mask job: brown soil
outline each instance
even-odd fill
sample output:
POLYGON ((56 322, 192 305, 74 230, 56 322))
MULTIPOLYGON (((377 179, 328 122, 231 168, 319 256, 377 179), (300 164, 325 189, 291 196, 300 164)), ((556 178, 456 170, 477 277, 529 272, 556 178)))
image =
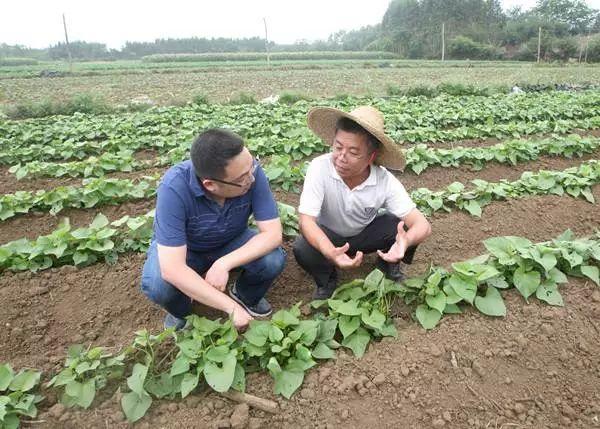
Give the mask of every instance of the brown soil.
POLYGON ((413 190, 421 187, 425 187, 432 190, 438 190, 443 188, 454 182, 461 182, 465 184, 475 179, 481 179, 491 182, 495 182, 505 179, 509 181, 513 181, 519 179, 524 171, 553 170, 562 170, 579 165, 586 160, 596 159, 600 159, 600 150, 594 153, 570 159, 559 157, 544 156, 535 161, 520 163, 514 166, 492 162, 486 164, 482 170, 477 171, 467 166, 461 166, 457 168, 433 167, 428 168, 418 175, 409 170, 396 175, 407 190, 413 190))
MULTIPOLYGON (((27 179, 27 177, 20 180, 16 179, 14 174, 9 173, 9 167, 5 166, 0 166, 0 194, 4 194, 13 193, 17 191, 34 191, 42 189, 49 190, 61 186, 81 186, 83 178, 79 177, 75 178, 66 177, 58 178, 45 178, 27 179)), ((160 167, 128 172, 120 172, 110 173, 105 176, 107 178, 133 179, 148 175, 162 174, 167 169, 164 167, 160 167)))
MULTIPOLYGON (((437 328, 427 333, 411 319, 411 308, 401 305, 393 306, 400 337, 372 344, 363 359, 358 360, 341 350, 336 359, 309 371, 302 389, 289 401, 273 395, 271 378, 264 374, 249 374, 247 392, 279 402, 281 413, 273 416, 251 409, 243 427, 312 427, 321 428, 414 427, 421 428, 596 427, 600 425, 600 289, 588 281, 573 279, 562 288, 565 308, 552 308, 532 298, 528 304, 514 290, 505 293, 508 315, 500 319, 486 317, 475 311, 445 318, 437 328)), ((130 343, 136 331, 145 328, 155 333, 161 329, 163 313, 143 296, 138 287, 144 258, 142 254, 121 255, 115 265, 99 264, 84 268, 64 267, 37 273, 0 274, 0 323, 0 362, 10 362, 15 368, 36 367, 49 374, 61 368, 68 345, 75 343, 102 345, 118 349, 130 343)), ((577 236, 589 235, 600 227, 598 206, 570 197, 549 196, 490 203, 479 220, 460 211, 432 216, 433 236, 419 248, 414 264, 406 269, 408 275, 420 274, 432 263, 445 266, 486 252, 481 240, 498 235, 519 235, 534 241, 548 240, 570 227, 577 236)), ((236 404, 204 389, 183 400, 157 401, 137 426, 141 428, 181 428, 230 427, 236 404)), ((465 182, 476 177, 491 181, 518 178, 524 170, 561 169, 581 163, 580 159, 547 158, 513 167, 493 164, 478 173, 465 169, 431 169, 419 176, 406 173, 400 178, 408 189, 424 186, 435 190, 456 180, 465 182)), ((118 404, 118 396, 103 395, 89 411, 66 410, 53 406, 58 399, 51 391, 40 405, 39 422, 24 427, 74 428, 128 427, 118 404)), ((57 217, 28 215, 0 223, 1 242, 22 237, 34 238, 54 230, 60 216, 69 216, 74 226, 87 225, 99 211, 113 219, 127 214, 138 215, 152 208, 153 199, 119 206, 107 206, 91 210, 67 210, 57 217)), ((276 309, 311 300, 312 282, 293 259, 290 242, 285 243, 288 264, 267 297, 276 309)), ((374 257, 370 254, 361 268, 343 273, 343 280, 363 276, 373 268, 374 257)), ((276 191, 276 199, 297 206, 299 196, 276 191)), ((600 201, 600 185, 593 189, 595 198, 600 201)))
MULTIPOLYGON (((309 372, 301 391, 289 401, 274 397, 270 378, 263 374, 249 375, 247 392, 278 401, 283 409, 276 417, 250 410, 252 427, 325 427, 427 427, 436 426, 455 427, 499 427, 507 423, 537 427, 592 426, 600 411, 599 333, 600 323, 600 292, 589 282, 573 280, 564 290, 565 308, 551 308, 534 300, 528 305, 514 291, 507 294, 508 317, 495 320, 470 311, 461 316, 447 317, 435 331, 426 333, 410 320, 410 309, 400 306, 396 318, 401 337, 375 344, 361 361, 341 352, 337 359, 309 372), (457 369, 450 363, 454 353, 457 369)), ((3 274, 0 278, 0 300, 3 309, 0 358, 18 367, 30 366, 50 371, 60 369, 67 345, 79 342, 119 347, 131 342, 135 331, 144 328, 157 332, 161 327, 162 312, 147 301, 138 289, 144 255, 123 255, 115 265, 100 264, 80 269, 65 267, 40 273, 3 274)), ((597 207, 581 200, 551 196, 490 204, 480 220, 459 212, 432 217, 434 237, 420 247, 416 263, 408 269, 409 274, 421 273, 430 262, 445 265, 485 252, 480 241, 492 235, 522 235, 536 241, 548 239, 571 227, 578 236, 592 233, 600 224, 597 207)), ((156 403, 138 427, 215 427, 215 422, 227 423, 236 405, 212 393, 201 392, 183 401, 156 403)), ((66 411, 55 415, 44 411, 40 417, 48 427, 127 427, 115 399, 108 398, 90 412, 66 411)), ((288 265, 268 296, 276 309, 299 301, 308 302, 312 289, 310 280, 294 261, 287 242, 288 265)), ((362 269, 344 273, 345 278, 361 276, 371 269, 371 257, 362 269)), ((51 394, 40 409, 48 410, 56 400, 51 394)), ((600 187, 594 188, 595 197, 600 199, 600 187)))
MULTIPOLYGON (((507 140, 506 139, 488 138, 482 139, 468 139, 451 142, 426 142, 427 145, 434 148, 443 148, 450 149, 458 146, 467 147, 486 147, 495 145, 507 140)), ((577 129, 565 135, 574 133, 583 136, 587 136, 600 137, 600 129, 584 130, 577 129)), ((535 135, 524 136, 519 139, 537 140, 547 138, 552 134, 537 134, 535 135)), ((405 147, 410 147, 411 143, 404 143, 405 147)))
POLYGON ((111 221, 115 220, 126 215, 137 216, 144 214, 153 209, 155 205, 154 199, 148 199, 144 200, 132 201, 117 206, 113 205, 106 205, 90 209, 67 209, 60 212, 55 216, 45 213, 36 212, 23 215, 19 215, 1 222, 0 223, 0 245, 21 238, 34 239, 41 235, 47 235, 57 228, 60 222, 65 218, 69 218, 70 225, 74 228, 85 227, 89 225, 97 214, 102 213, 111 221))

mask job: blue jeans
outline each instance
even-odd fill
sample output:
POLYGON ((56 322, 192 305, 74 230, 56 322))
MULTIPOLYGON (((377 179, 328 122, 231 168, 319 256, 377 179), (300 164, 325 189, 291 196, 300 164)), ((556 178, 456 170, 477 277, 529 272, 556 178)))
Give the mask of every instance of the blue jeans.
MULTIPOLYGON (((171 314, 179 318, 183 318, 191 314, 191 299, 177 288, 164 280, 161 276, 156 242, 152 241, 147 253, 147 257, 143 269, 141 284, 141 290, 150 300, 159 305, 171 314)), ((282 248, 278 247, 269 253, 257 259, 239 267, 242 271, 236 283, 237 295, 248 305, 255 305, 266 293, 285 266, 286 254, 282 248)), ((240 235, 222 247, 211 251, 203 252, 195 252, 188 249, 186 260, 187 265, 200 275, 204 275, 217 259, 239 248, 249 241, 258 232, 248 229, 240 235)))

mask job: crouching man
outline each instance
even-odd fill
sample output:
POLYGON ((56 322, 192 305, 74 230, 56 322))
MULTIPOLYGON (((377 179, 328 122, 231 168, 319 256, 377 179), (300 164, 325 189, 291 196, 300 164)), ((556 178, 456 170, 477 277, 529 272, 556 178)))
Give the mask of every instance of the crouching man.
POLYGON ((388 277, 398 281, 402 279, 400 262, 411 263, 417 246, 431 234, 430 224, 417 208, 400 181, 385 168, 402 169, 405 164, 403 153, 390 137, 385 134, 383 115, 373 107, 363 105, 348 113, 332 108, 314 108, 309 112, 307 120, 310 129, 332 147, 331 152, 312 160, 307 171, 299 204, 300 236, 296 239, 293 249, 297 261, 314 279, 317 288, 312 296, 316 299, 330 298, 337 286, 337 269, 347 269, 359 266, 362 262, 363 254, 377 251, 379 257, 378 266, 388 277))
POLYGON ((243 328, 255 317, 268 316, 273 311, 264 296, 284 267, 286 255, 282 248, 282 227, 275 202, 264 171, 250 153, 239 136, 227 130, 211 129, 200 134, 191 145, 190 159, 172 167, 165 174, 158 188, 152 240, 142 274, 141 289, 148 298, 166 310, 165 327, 183 328, 186 316, 190 314, 193 300, 222 311, 231 316, 236 327, 243 328), (227 290, 230 272, 235 269, 242 269, 237 281, 227 290), (254 215, 258 231, 247 228, 250 215, 254 215))

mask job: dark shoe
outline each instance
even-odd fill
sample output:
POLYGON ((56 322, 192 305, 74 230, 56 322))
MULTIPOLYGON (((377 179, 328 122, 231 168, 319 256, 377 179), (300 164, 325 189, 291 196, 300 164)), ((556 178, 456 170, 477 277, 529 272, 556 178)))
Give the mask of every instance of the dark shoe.
POLYGON ((186 320, 181 318, 179 318, 169 313, 166 314, 163 325, 164 329, 175 328, 175 330, 180 330, 184 328, 186 324, 186 320))
POLYGON ((384 274, 386 278, 390 279, 396 282, 401 282, 406 278, 401 268, 401 262, 395 263, 391 263, 384 260, 380 258, 378 261, 377 268, 381 270, 384 274))
POLYGON ((327 286, 321 286, 320 288, 318 285, 313 293, 313 300, 324 300, 328 299, 332 296, 335 291, 337 287, 337 276, 335 273, 329 280, 327 286))
POLYGON ((257 304, 251 305, 246 304, 237 293, 236 284, 235 282, 229 290, 229 296, 233 299, 245 309, 251 316, 256 317, 265 317, 269 316, 272 312, 272 308, 268 301, 264 297, 259 300, 257 304))
POLYGON ((335 291, 335 286, 330 288, 329 284, 327 287, 317 287, 313 293, 313 300, 324 300, 328 299, 332 296, 335 291))

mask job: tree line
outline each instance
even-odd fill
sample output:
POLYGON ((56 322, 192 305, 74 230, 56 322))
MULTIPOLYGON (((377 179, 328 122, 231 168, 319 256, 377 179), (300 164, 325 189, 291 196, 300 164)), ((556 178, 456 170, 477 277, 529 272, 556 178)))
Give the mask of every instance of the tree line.
MULTIPOLYGON (((535 60, 539 52, 542 59, 547 61, 577 59, 600 62, 600 12, 590 7, 582 0, 538 0, 536 6, 527 11, 517 7, 504 12, 499 0, 392 0, 380 23, 351 31, 339 31, 330 35, 327 39, 311 42, 300 40, 293 44, 277 44, 258 37, 237 39, 227 38, 205 38, 157 39, 152 42, 128 42, 120 49, 108 49, 105 44, 79 41, 69 43, 72 57, 79 60, 101 60, 138 59, 147 55, 160 54, 235 52, 263 52, 268 48, 272 52, 327 51, 386 51, 395 53, 401 57, 413 59, 440 59, 443 51, 447 59, 492 59, 535 60)), ((42 60, 60 60, 68 58, 66 43, 59 43, 44 49, 38 49, 0 44, 0 57, 36 58, 42 60)))

